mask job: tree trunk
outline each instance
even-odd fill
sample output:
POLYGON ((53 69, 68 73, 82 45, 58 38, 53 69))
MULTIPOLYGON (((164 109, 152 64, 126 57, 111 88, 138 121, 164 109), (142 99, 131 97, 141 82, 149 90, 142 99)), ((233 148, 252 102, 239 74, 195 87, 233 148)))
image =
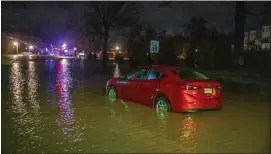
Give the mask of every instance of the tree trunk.
POLYGON ((246 2, 244 1, 238 1, 236 2, 235 11, 235 32, 234 49, 234 63, 238 65, 238 63, 239 59, 243 56, 244 44, 244 34, 246 18, 246 8, 245 6, 246 2))
POLYGON ((109 35, 109 29, 107 28, 105 28, 104 35, 103 50, 102 55, 103 53, 103 61, 102 65, 103 63, 103 68, 106 68, 107 66, 108 59, 107 52, 108 41, 109 35))

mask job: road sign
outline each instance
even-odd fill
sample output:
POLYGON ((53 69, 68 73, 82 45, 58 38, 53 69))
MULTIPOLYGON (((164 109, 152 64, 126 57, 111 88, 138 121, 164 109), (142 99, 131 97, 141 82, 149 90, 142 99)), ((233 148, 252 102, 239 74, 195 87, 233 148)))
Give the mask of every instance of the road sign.
POLYGON ((153 53, 158 53, 159 51, 159 41, 153 40, 151 40, 150 43, 150 52, 153 53))

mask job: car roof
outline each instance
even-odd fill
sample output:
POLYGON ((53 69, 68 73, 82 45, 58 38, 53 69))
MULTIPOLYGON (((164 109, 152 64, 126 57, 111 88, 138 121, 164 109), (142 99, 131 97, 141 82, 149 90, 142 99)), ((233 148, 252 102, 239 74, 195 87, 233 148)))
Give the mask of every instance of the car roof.
POLYGON ((175 65, 176 66, 162 65, 152 65, 150 66, 140 66, 137 68, 145 69, 143 68, 148 69, 156 69, 166 71, 171 71, 175 69, 179 69, 184 70, 190 69, 189 68, 185 66, 181 66, 175 65))

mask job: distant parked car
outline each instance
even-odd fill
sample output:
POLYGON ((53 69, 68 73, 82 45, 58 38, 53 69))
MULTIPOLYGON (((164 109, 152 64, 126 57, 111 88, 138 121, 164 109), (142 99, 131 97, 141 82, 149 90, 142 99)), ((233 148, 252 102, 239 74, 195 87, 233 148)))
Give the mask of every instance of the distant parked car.
POLYGON ((204 109, 221 109, 223 104, 222 85, 217 81, 211 80, 202 74, 191 69, 174 66, 150 66, 148 67, 142 67, 125 77, 113 78, 108 81, 105 87, 105 92, 110 100, 115 100, 118 98, 122 99, 147 105, 156 108, 157 110, 169 112, 171 111, 176 112, 192 112, 204 109))

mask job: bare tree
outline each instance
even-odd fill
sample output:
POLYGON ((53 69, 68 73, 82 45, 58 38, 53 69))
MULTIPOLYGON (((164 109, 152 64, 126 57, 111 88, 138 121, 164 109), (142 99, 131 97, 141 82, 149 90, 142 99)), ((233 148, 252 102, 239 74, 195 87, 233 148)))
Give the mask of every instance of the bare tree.
POLYGON ((87 6, 88 2, 77 3, 73 2, 75 3, 70 3, 69 18, 67 25, 67 27, 70 31, 74 31, 77 35, 78 42, 82 43, 87 52, 94 51, 99 51, 102 42, 101 39, 103 35, 102 28, 102 26, 100 25, 98 16, 94 16, 92 15, 93 11, 92 7, 88 4, 87 6))
POLYGON ((126 2, 122 1, 124 2, 90 2, 91 6, 93 7, 95 11, 91 14, 99 20, 95 20, 94 24, 99 25, 101 25, 102 29, 103 37, 103 48, 102 52, 103 58, 103 67, 106 68, 107 66, 107 59, 108 61, 107 54, 108 42, 110 31, 115 28, 123 28, 127 26, 135 23, 137 15, 138 15, 138 10, 134 3, 132 2, 126 2))
POLYGON ((266 15, 270 15, 270 2, 265 2, 263 11, 259 12, 252 11, 250 7, 250 3, 248 2, 242 1, 238 1, 236 2, 235 11, 235 30, 234 45, 235 61, 239 60, 242 57, 244 48, 244 34, 246 19, 247 15, 260 15, 258 16, 266 15))

